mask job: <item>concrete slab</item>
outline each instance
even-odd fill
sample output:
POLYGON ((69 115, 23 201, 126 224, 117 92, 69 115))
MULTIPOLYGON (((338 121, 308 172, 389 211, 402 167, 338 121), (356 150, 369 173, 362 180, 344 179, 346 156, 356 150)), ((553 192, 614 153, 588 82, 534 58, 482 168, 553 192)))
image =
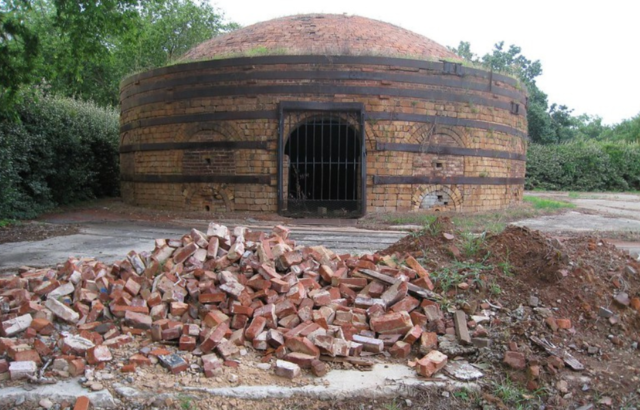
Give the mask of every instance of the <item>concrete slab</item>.
MULTIPOLYGON (((0 269, 14 268, 24 265, 36 267, 54 266, 65 261, 70 257, 93 257, 108 264, 124 258, 129 251, 133 250, 137 252, 153 250, 155 238, 178 238, 195 227, 206 232, 208 221, 185 221, 184 226, 173 224, 169 226, 151 226, 141 222, 119 223, 83 223, 80 227, 81 234, 47 239, 42 241, 5 243, 0 245, 0 269)), ((298 244, 307 246, 322 245, 339 254, 347 253, 356 254, 371 253, 383 249, 406 235, 404 231, 378 231, 366 230, 350 227, 327 227, 291 226, 291 236, 298 244)), ((250 225, 249 229, 269 231, 273 225, 250 225)))
MULTIPOLYGON (((475 383, 455 381, 441 374, 436 375, 433 379, 427 380, 418 376, 414 370, 405 365, 395 364, 376 364, 371 371, 366 372, 355 370, 333 370, 325 377, 313 379, 315 384, 297 387, 290 387, 269 385, 255 386, 242 386, 218 388, 190 387, 181 387, 182 392, 248 399, 287 398, 298 396, 312 397, 320 399, 338 399, 360 397, 392 397, 401 393, 406 395, 409 387, 421 386, 426 387, 435 387, 450 386, 454 388, 465 388, 469 390, 476 390, 480 387, 475 383)), ((146 400, 159 395, 138 390, 130 386, 118 384, 113 387, 119 396, 140 400, 146 400)), ((159 397, 163 399, 169 397, 177 397, 177 395, 167 394, 159 397)))
POLYGON ((0 408, 16 408, 26 401, 30 403, 37 403, 45 397, 55 403, 63 401, 74 403, 77 397, 82 396, 87 396, 95 408, 110 409, 118 407, 115 399, 107 389, 96 392, 86 389, 80 385, 77 378, 75 378, 48 385, 30 385, 0 388, 0 408))

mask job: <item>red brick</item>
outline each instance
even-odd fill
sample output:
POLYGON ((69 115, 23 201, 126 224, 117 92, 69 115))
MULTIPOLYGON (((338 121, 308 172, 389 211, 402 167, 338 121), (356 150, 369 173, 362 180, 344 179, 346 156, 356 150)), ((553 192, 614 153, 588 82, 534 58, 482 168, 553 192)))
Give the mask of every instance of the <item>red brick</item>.
POLYGON ((402 340, 410 345, 413 345, 421 336, 423 332, 423 330, 421 326, 416 325, 411 328, 406 334, 402 340))
POLYGON ((291 362, 295 363, 302 368, 307 369, 311 368, 313 361, 316 360, 316 356, 309 355, 302 353, 296 352, 292 352, 285 355, 284 359, 291 362))
POLYGON ((151 329, 152 322, 152 318, 148 315, 143 313, 139 313, 131 311, 125 311, 125 323, 135 328, 140 329, 146 330, 151 329))
POLYGON ((447 362, 447 356, 437 350, 433 350, 421 359, 417 361, 417 371, 419 375, 426 377, 430 377, 445 366, 447 362))
POLYGON ((377 317, 370 320, 371 329, 380 334, 397 334, 401 333, 403 334, 409 331, 413 327, 410 316, 407 312, 400 312, 398 313, 392 313, 377 317))
POLYGON ((513 368, 519 370, 525 369, 526 365, 526 359, 524 354, 519 352, 511 351, 507 351, 504 356, 503 363, 504 363, 513 368))
POLYGON ((76 399, 76 401, 73 410, 89 410, 91 407, 91 403, 88 397, 86 396, 81 396, 76 399))
POLYGON ((68 371, 71 377, 76 377, 84 374, 85 367, 85 363, 83 359, 77 358, 78 359, 73 359, 68 361, 68 371))
POLYGON ((411 352, 411 344, 402 341, 398 341, 389 349, 389 353, 390 353, 392 357, 399 358, 406 358, 411 352))
POLYGON ((253 319, 251 324, 247 328, 245 332, 245 336, 247 340, 252 341, 258 334, 262 332, 265 327, 267 322, 266 318, 260 316, 253 319))
POLYGON ((184 335, 180 337, 179 342, 179 349, 185 351, 193 351, 196 347, 196 338, 194 337, 188 336, 184 336, 184 335))
POLYGON ((86 355, 87 363, 94 365, 105 362, 110 362, 113 358, 111 352, 108 347, 103 345, 98 345, 100 346, 95 346, 87 350, 86 355))
MULTIPOLYGON (((129 363, 131 363, 140 366, 148 366, 152 365, 152 363, 150 359, 141 354, 135 354, 129 358, 129 363)), ((167 354, 169 353, 167 350, 167 354)))
POLYGON ((321 377, 325 376, 328 372, 329 368, 326 363, 319 360, 313 360, 311 363, 311 369, 313 374, 317 377, 321 377))
POLYGON ((556 323, 558 328, 561 329, 570 329, 572 326, 571 320, 569 319, 556 319, 556 323))
POLYGON ((120 370, 123 373, 130 373, 135 372, 136 366, 136 364, 134 363, 130 363, 121 367, 120 370))

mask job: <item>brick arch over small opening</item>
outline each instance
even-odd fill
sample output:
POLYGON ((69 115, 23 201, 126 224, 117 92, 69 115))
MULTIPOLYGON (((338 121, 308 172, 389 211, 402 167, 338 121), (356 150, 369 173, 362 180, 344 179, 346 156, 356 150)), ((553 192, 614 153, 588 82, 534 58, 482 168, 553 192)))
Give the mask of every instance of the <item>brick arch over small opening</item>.
POLYGON ((408 142, 427 146, 434 145, 449 146, 462 147, 466 147, 466 142, 467 136, 465 132, 459 131, 451 127, 428 123, 416 125, 415 127, 410 133, 408 142))
POLYGON ((222 141, 239 141, 244 140, 243 134, 237 126, 230 122, 227 121, 223 122, 209 123, 207 122, 186 124, 178 134, 175 142, 222 141))
POLYGON ((456 185, 444 185, 435 184, 431 185, 422 185, 415 189, 412 198, 412 210, 448 211, 455 211, 460 210, 463 202, 463 195, 456 185))

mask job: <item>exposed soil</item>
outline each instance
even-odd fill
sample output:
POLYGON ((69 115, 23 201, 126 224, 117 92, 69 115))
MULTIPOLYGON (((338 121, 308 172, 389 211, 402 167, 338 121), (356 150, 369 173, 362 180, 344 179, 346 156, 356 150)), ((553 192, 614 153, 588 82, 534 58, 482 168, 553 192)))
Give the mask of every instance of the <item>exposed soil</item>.
POLYGON ((38 241, 48 239, 54 237, 70 235, 78 233, 79 229, 75 226, 70 224, 52 224, 32 221, 14 223, 4 227, 0 227, 0 244, 12 242, 33 241, 38 241))
POLYGON ((480 361, 487 361, 497 367, 491 376, 495 381, 506 375, 513 381, 532 391, 543 392, 547 405, 565 408, 593 402, 602 397, 610 397, 614 406, 638 405, 640 366, 640 316, 638 311, 614 301, 614 296, 624 292, 631 299, 640 297, 640 274, 640 264, 605 240, 590 234, 583 234, 560 240, 526 228, 510 226, 496 236, 470 238, 457 231, 444 217, 420 232, 406 237, 381 253, 390 254, 407 252, 415 256, 435 273, 436 290, 446 295, 451 304, 462 308, 470 314, 482 314, 482 303, 500 307, 488 326, 495 346, 489 355, 476 357, 480 361), (531 341, 531 336, 536 336, 566 350, 585 366, 585 371, 579 373, 545 366, 550 355, 531 341), (509 343, 515 343, 517 350, 526 354, 529 363, 543 367, 539 378, 533 378, 529 372, 513 370, 501 365, 503 351, 509 343), (547 315, 572 321, 569 329, 552 329, 545 319, 547 315), (470 241, 481 242, 475 253, 469 255, 470 241), (453 274, 458 280, 451 284, 444 279, 453 274), (568 387, 556 388, 561 380, 568 381, 568 387), (588 376, 583 381, 576 376, 588 376), (599 312, 601 307, 610 313, 599 312))

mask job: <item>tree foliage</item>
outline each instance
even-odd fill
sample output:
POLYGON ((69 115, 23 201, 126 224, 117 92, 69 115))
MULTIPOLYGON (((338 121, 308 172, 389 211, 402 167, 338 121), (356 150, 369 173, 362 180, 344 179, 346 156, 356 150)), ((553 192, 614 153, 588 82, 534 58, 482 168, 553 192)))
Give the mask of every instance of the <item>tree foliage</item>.
POLYGON ((21 85, 30 82, 33 69, 38 52, 38 38, 26 25, 21 18, 22 11, 28 8, 28 4, 20 2, 12 4, 2 2, 0 9, 0 108, 7 105, 21 85))
POLYGON ((103 106, 118 104, 118 86, 123 77, 135 71, 166 65, 193 46, 223 32, 233 29, 236 25, 224 22, 224 15, 205 1, 187 0, 11 0, 2 2, 0 18, 0 62, 2 70, 0 86, 13 85, 8 90, 15 91, 20 84, 25 84, 45 82, 50 91, 56 94, 92 100, 103 106))
POLYGON ((15 105, 18 121, 0 121, 0 193, 0 218, 29 218, 55 206, 97 197, 118 195, 119 189, 119 179, 118 146, 119 138, 118 115, 115 109, 98 107, 94 103, 48 94, 36 88, 28 91, 20 91, 20 97, 15 105))
POLYGON ((481 57, 473 53, 469 42, 460 42, 459 47, 450 49, 464 59, 492 71, 501 72, 516 76, 526 85, 529 95, 527 111, 528 129, 529 136, 533 142, 544 144, 566 142, 578 137, 595 138, 606 131, 607 127, 602 124, 601 118, 586 115, 578 116, 573 116, 573 110, 566 106, 553 103, 549 104, 548 95, 538 88, 536 78, 543 74, 542 65, 539 60, 531 61, 523 55, 520 47, 511 44, 506 50, 503 42, 496 43, 493 50, 481 57))

